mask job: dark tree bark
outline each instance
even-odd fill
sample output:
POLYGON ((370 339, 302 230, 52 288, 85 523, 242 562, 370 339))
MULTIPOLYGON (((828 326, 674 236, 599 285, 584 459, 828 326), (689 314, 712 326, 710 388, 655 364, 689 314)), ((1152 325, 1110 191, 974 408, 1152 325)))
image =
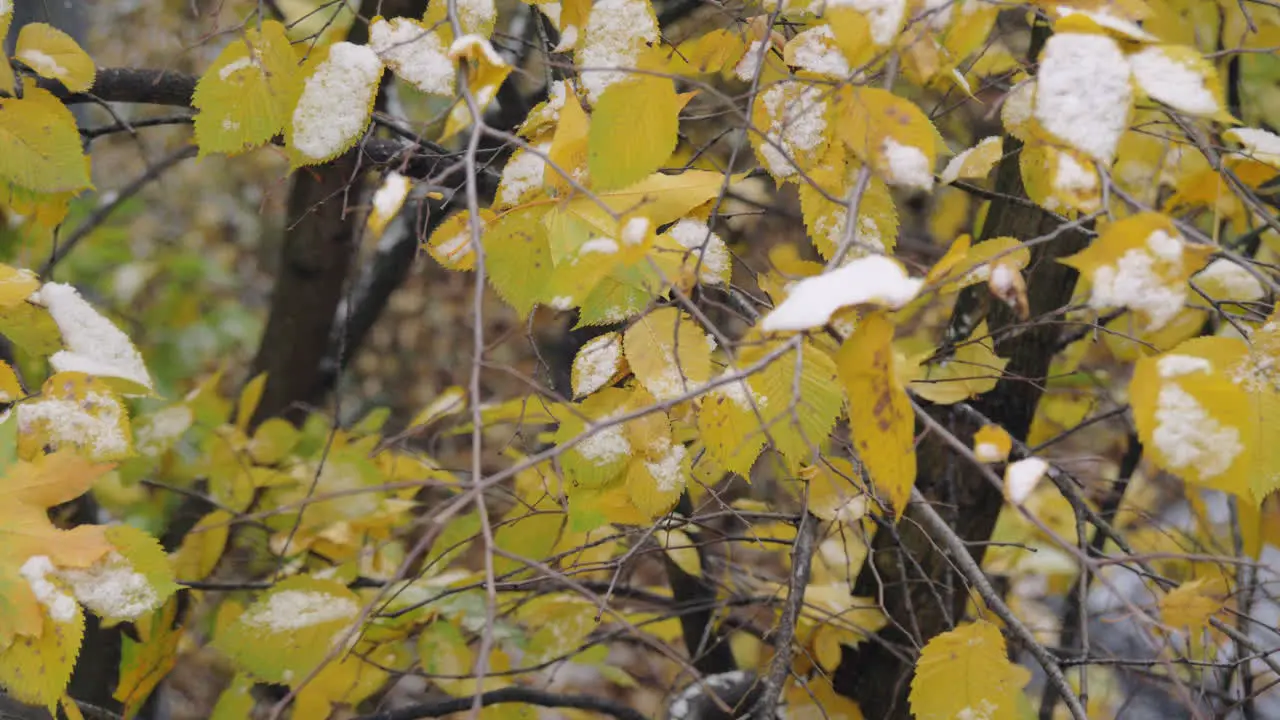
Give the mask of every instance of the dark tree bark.
MULTIPOLYGON (((1069 303, 1078 276, 1075 270, 1056 261, 1086 247, 1090 233, 1078 228, 1060 228, 1060 219, 1027 202, 1019 165, 1021 142, 1007 136, 994 190, 1001 196, 991 204, 982 233, 982 240, 1008 235, 1024 241, 1058 232, 1053 238, 1034 246, 1026 276, 1031 319, 1022 324, 1003 303, 986 302, 987 292, 983 286, 970 287, 958 300, 952 325, 975 326, 974 317, 985 317, 998 354, 1010 360, 998 385, 972 403, 976 409, 1020 441, 1026 439, 1060 335, 1058 324, 1043 321, 1069 303)), ((915 516, 917 509, 909 506, 896 527, 882 527, 876 534, 869 560, 856 583, 856 594, 882 597, 890 623, 877 637, 854 648, 846 647, 834 677, 836 690, 858 701, 866 718, 909 720, 908 696, 917 650, 933 637, 948 630, 961 620, 970 596, 967 585, 937 541, 931 538, 915 516)), ((917 488, 970 546, 975 560, 981 564, 985 548, 1003 504, 1003 493, 971 461, 957 454, 936 434, 927 434, 919 442, 917 488)), ((978 426, 971 416, 940 406, 926 406, 928 412, 961 441, 969 445, 978 426)), ((1049 31, 1039 24, 1033 31, 1032 52, 1033 60, 1049 31)))

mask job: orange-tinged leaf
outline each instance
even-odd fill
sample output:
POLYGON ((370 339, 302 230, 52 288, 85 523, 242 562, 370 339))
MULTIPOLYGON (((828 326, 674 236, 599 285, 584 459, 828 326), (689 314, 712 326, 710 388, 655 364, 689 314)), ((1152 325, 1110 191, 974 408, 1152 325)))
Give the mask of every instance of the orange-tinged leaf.
POLYGON ((96 75, 95 63, 70 35, 46 23, 29 23, 22 26, 16 43, 14 57, 25 64, 42 77, 57 80, 73 93, 87 92, 92 86, 96 75))
POLYGON ((850 423, 858 455, 879 492, 884 494, 899 518, 904 510, 915 482, 916 460, 914 449, 914 414, 909 398, 895 374, 892 341, 895 327, 884 314, 876 312, 861 318, 854 332, 842 345, 836 360, 838 372, 849 400, 850 423))
POLYGON ((983 425, 975 434, 973 441, 973 451, 979 461, 987 463, 1003 462, 1008 456, 1012 448, 1012 438, 1005 429, 997 425, 983 425))
POLYGON ((982 717, 988 720, 1014 720, 1019 717, 1018 700, 1022 689, 1031 679, 1030 671, 1009 661, 1004 638, 999 629, 991 623, 981 620, 961 625, 954 630, 936 636, 926 644, 917 662, 909 699, 912 713, 920 720, 950 720, 963 717, 982 717))

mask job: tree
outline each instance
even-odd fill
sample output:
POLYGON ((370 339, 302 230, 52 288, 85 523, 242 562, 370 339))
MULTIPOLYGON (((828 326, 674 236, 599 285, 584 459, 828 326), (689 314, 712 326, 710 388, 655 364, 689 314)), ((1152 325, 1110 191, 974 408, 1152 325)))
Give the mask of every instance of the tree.
MULTIPOLYGON (((0 71, 0 204, 11 227, 0 292, 0 389, 9 408, 0 424, 0 685, 14 701, 75 717, 159 717, 158 700, 198 658, 214 657, 212 716, 419 718, 471 711, 525 718, 540 706, 573 717, 717 717, 976 718, 1113 716, 1144 681, 1187 713, 1262 715, 1279 674, 1268 587, 1280 462, 1280 317, 1275 309, 1280 232, 1272 191, 1280 174, 1280 140, 1245 91, 1271 80, 1280 10, 1262 2, 1000 4, 984 0, 797 3, 738 6, 640 0, 499 5, 489 1, 297 2, 194 7, 210 53, 194 75, 162 68, 100 67, 75 39, 44 23, 25 24, 0 71), (179 306, 196 326, 239 301, 191 292, 192 264, 181 248, 150 265, 165 311, 125 332, 128 307, 111 308, 100 277, 131 252, 113 223, 175 167, 263 162, 287 182, 279 251, 256 355, 211 371, 171 338, 179 306), (470 274, 469 302, 450 311, 471 328, 470 363, 444 369, 453 384, 405 419, 343 409, 341 381, 420 250, 445 270, 470 274), (93 198, 110 163, 97 140, 179 127, 183 142, 108 197, 93 198), (574 326, 528 350, 494 330, 495 317, 509 327, 574 326), (431 689, 391 709, 407 677, 431 689), (100 126, 69 110, 108 107, 100 126), (509 360, 522 352, 538 363, 529 375, 509 360)), ((0 4, 0 35, 7 33, 13 6, 0 4)))

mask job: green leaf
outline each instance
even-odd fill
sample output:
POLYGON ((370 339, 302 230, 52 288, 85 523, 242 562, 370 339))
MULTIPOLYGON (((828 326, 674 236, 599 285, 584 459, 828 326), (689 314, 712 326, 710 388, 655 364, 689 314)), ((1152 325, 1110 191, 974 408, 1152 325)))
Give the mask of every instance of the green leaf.
POLYGON ((541 217, 546 210, 542 207, 529 207, 515 210, 504 215, 486 228, 482 241, 485 254, 485 268, 490 282, 498 294, 523 317, 527 316, 537 302, 543 298, 545 286, 553 268, 547 231, 541 217))
POLYGON ((300 681, 323 660, 360 611, 360 599, 341 583, 304 576, 296 576, 283 581, 263 595, 214 640, 214 646, 228 655, 241 668, 262 680, 284 684, 300 681))
POLYGON ((596 102, 588 137, 588 167, 592 186, 599 190, 612 190, 632 185, 656 171, 669 159, 677 144, 678 116, 682 105, 670 79, 656 76, 642 76, 625 82, 610 85, 596 102))

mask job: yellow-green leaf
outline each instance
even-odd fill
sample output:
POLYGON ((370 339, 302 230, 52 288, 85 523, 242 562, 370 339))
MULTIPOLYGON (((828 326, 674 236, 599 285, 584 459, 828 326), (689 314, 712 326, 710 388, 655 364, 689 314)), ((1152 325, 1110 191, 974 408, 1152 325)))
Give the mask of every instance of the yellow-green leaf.
POLYGON ((67 108, 49 92, 37 87, 28 87, 21 98, 0 98, 0 179, 37 193, 53 193, 82 190, 91 187, 88 158, 83 153, 75 118, 67 108))
POLYGON ((95 63, 70 35, 46 23, 29 23, 21 27, 15 48, 15 58, 22 62, 42 77, 57 80, 73 93, 87 92, 92 86, 96 75, 95 63))
POLYGON ((706 383, 710 372, 710 338, 692 318, 673 307, 659 308, 639 320, 628 329, 625 335, 624 344, 627 360, 638 381, 658 400, 669 400, 680 396, 706 383))
POLYGON ((668 78, 646 75, 610 85, 595 104, 588 139, 588 164, 592 186, 600 190, 619 189, 638 182, 659 169, 668 159, 676 147, 679 113, 681 106, 672 81, 668 78))
POLYGON ((237 154, 267 143, 283 130, 297 98, 302 79, 297 58, 282 25, 276 20, 262 22, 261 31, 252 27, 228 44, 198 82, 192 100, 193 105, 198 111, 193 125, 201 156, 213 153, 237 154))

